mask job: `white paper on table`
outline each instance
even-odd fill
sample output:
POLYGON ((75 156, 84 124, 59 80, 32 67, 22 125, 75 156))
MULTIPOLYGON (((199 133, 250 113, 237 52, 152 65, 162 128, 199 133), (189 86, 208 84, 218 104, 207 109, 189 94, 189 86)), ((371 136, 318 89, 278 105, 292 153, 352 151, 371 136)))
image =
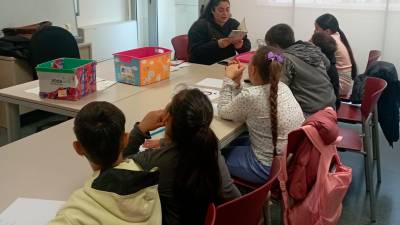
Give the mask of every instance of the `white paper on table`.
POLYGON ((185 63, 182 63, 176 66, 172 66, 170 67, 170 71, 173 72, 178 70, 182 68, 190 66, 191 64, 187 62, 183 62, 185 63))
POLYGON ((221 89, 223 84, 223 80, 222 79, 206 78, 200 81, 201 82, 196 83, 196 85, 201 86, 203 86, 208 87, 221 89))
POLYGON ((112 81, 103 79, 101 78, 97 78, 96 81, 96 87, 97 91, 102 91, 112 86, 117 83, 116 81, 112 81))
MULTIPOLYGON (((35 88, 25 90, 26 93, 31 93, 32 94, 39 95, 40 90, 39 87, 35 87, 35 88)), ((1 222, 0 225, 2 225, 1 222)))
MULTIPOLYGON (((116 81, 112 81, 103 79, 101 78, 97 78, 96 81, 97 91, 101 91, 106 89, 117 83, 116 81)), ((34 87, 36 88, 33 88, 25 90, 26 93, 30 93, 32 94, 39 95, 40 90, 39 87, 34 87)))
POLYGON ((190 87, 192 88, 196 88, 200 90, 202 92, 208 97, 210 101, 212 101, 218 98, 219 98, 220 95, 220 91, 215 89, 204 88, 200 87, 190 87))
POLYGON ((3 211, 0 215, 0 225, 47 225, 50 220, 54 218, 57 212, 62 206, 66 202, 60 201, 48 200, 38 199, 22 198, 18 198, 3 211))

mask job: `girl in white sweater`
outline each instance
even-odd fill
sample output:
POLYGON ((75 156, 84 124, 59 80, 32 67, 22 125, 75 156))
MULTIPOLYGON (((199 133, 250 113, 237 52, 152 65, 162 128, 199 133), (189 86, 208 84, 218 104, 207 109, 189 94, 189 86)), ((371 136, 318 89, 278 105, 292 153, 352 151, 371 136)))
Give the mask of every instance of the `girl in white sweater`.
POLYGON ((242 86, 241 81, 245 67, 238 62, 234 61, 226 68, 226 77, 224 81, 220 99, 218 105, 218 113, 221 118, 242 122, 246 122, 249 134, 249 136, 242 136, 233 142, 228 150, 227 159, 227 165, 232 175, 253 183, 263 183, 269 178, 269 172, 273 157, 282 150, 287 141, 287 134, 292 130, 300 127, 304 119, 303 113, 299 105, 288 86, 279 81, 284 57, 277 49, 270 47, 260 47, 250 62, 248 69, 250 85, 242 86))

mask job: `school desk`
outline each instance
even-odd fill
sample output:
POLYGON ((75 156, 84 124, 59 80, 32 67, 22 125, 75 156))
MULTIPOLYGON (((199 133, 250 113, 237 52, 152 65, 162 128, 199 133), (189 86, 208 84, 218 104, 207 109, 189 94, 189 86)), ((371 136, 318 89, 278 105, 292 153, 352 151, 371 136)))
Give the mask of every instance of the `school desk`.
MULTIPOLYGON (((129 85, 118 83, 102 91, 98 91, 82 98, 80 101, 68 101, 48 99, 42 99, 36 94, 26 92, 26 90, 32 89, 38 87, 38 80, 29 82, 6 88, 0 90, 0 101, 4 102, 6 106, 6 116, 8 140, 10 142, 19 139, 20 122, 20 118, 19 114, 20 106, 22 106, 34 109, 38 109, 62 115, 74 117, 81 108, 88 103, 94 101, 107 101, 113 103, 121 99, 128 97, 141 90, 141 88, 129 85)), ((103 78, 109 80, 115 80, 114 75, 114 67, 112 59, 104 62, 98 63, 97 68, 97 77, 103 78)))

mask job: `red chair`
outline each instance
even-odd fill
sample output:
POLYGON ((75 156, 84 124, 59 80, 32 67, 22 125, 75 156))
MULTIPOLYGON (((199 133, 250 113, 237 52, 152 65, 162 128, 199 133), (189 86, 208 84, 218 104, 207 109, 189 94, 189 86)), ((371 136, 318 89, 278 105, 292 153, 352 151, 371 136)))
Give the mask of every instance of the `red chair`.
POLYGON ((364 161, 366 181, 366 190, 370 192, 370 211, 371 220, 375 222, 375 195, 372 171, 373 161, 373 156, 376 155, 377 167, 377 173, 378 183, 381 179, 380 165, 379 144, 375 139, 374 142, 374 149, 371 148, 371 123, 374 127, 372 136, 378 137, 378 128, 376 108, 379 99, 387 84, 385 80, 373 77, 368 77, 365 84, 363 97, 361 107, 346 104, 342 104, 338 112, 338 120, 342 122, 355 123, 362 124, 362 134, 350 129, 340 128, 340 135, 343 136, 343 140, 337 145, 338 151, 349 151, 359 153, 364 156, 364 161))
POLYGON ((174 37, 171 41, 171 42, 175 51, 175 59, 180 60, 188 61, 188 48, 189 40, 188 35, 181 35, 174 37))
POLYGON ((255 190, 242 196, 239 198, 217 206, 216 211, 216 225, 258 225, 263 214, 264 204, 268 203, 269 198, 268 194, 274 182, 276 181, 280 171, 281 171, 281 164, 279 160, 274 160, 271 167, 271 171, 270 176, 267 182, 255 190))
POLYGON ((371 64, 376 61, 381 57, 381 51, 379 50, 370 50, 367 64, 366 68, 366 72, 367 71, 371 64))
MULTIPOLYGON (((381 56, 381 51, 379 50, 370 50, 369 54, 366 68, 365 72, 366 72, 372 63, 378 60, 381 56)), ((349 102, 350 101, 350 97, 351 93, 348 94, 350 95, 344 96, 340 96, 341 100, 345 102, 349 102)))
POLYGON ((210 204, 207 211, 207 215, 206 216, 204 225, 213 225, 215 224, 216 214, 216 208, 214 204, 210 204))

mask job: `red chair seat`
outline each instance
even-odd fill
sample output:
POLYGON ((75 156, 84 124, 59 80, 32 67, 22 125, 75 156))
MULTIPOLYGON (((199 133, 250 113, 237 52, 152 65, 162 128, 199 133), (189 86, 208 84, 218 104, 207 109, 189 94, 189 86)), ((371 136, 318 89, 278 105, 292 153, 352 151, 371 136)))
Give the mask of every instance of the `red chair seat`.
POLYGON ((361 108, 356 106, 348 105, 350 104, 343 104, 345 103, 341 104, 339 109, 337 112, 338 121, 342 122, 351 123, 362 123, 362 117, 361 108))
POLYGON ((242 179, 235 177, 233 177, 234 181, 234 184, 237 186, 239 186, 250 190, 254 190, 260 187, 262 185, 258 184, 251 183, 242 179))
POLYGON ((361 138, 359 133, 351 129, 340 128, 339 131, 339 135, 343 137, 342 141, 337 144, 337 149, 340 151, 346 151, 351 150, 349 151, 354 151, 362 153, 363 151, 363 149, 362 138, 361 138))

